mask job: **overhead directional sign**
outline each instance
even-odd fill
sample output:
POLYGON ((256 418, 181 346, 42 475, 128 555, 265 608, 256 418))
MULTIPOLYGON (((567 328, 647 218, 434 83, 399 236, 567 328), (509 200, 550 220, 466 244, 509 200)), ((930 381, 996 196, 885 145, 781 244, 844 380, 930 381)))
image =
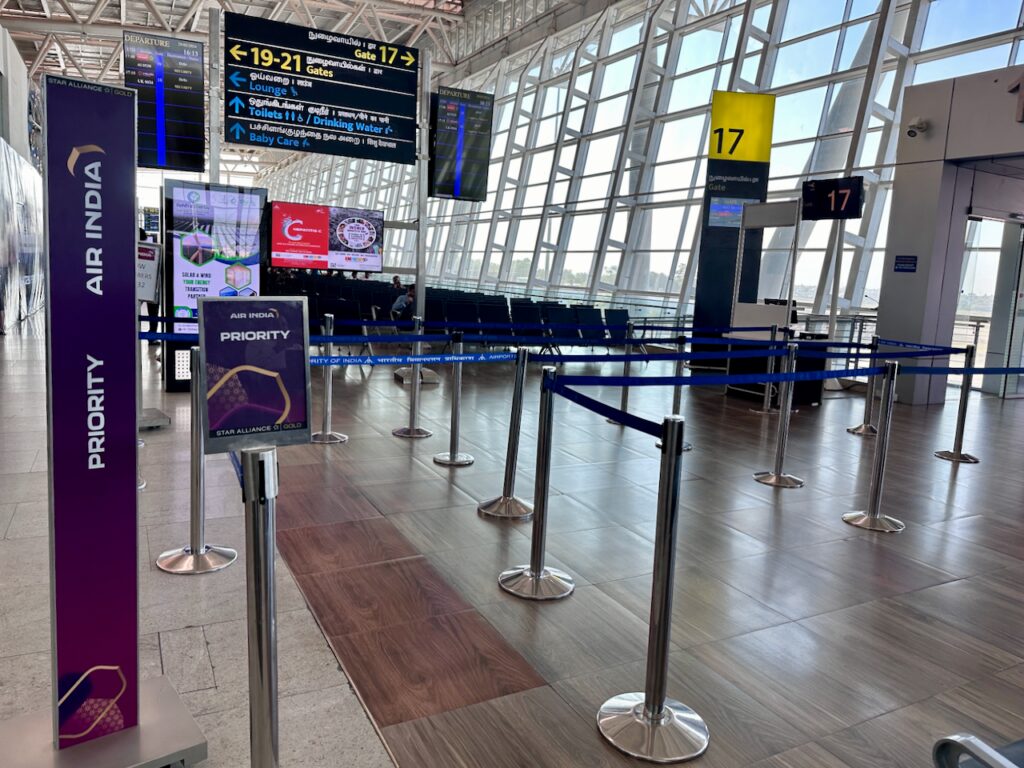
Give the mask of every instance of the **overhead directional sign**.
POLYGON ((344 34, 338 34, 231 13, 225 13, 225 66, 224 127, 226 140, 234 143, 413 164, 416 158, 416 101, 419 66, 419 50, 344 34))

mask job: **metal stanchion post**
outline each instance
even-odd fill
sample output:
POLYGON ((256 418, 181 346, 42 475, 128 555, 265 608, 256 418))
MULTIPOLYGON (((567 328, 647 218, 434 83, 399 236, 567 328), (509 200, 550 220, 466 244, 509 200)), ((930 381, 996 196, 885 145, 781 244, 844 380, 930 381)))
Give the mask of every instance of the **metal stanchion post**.
MULTIPOLYGON (((622 376, 628 378, 630 374, 631 363, 630 358, 632 349, 631 340, 633 339, 634 327, 634 322, 631 320, 627 322, 626 341, 624 352, 626 357, 623 363, 622 376)), ((628 413, 629 385, 622 387, 620 399, 620 410, 628 413)), ((605 420, 612 424, 619 424, 613 419, 609 418, 605 420)))
MULTIPOLYGON (((792 408, 794 381, 784 381, 781 386, 780 393, 780 418, 777 431, 777 440, 774 470, 755 473, 754 478, 757 482, 777 488, 801 488, 804 484, 803 479, 784 473, 784 462, 788 439, 792 408)), ((783 373, 790 374, 796 370, 797 345, 790 342, 787 346, 787 355, 784 360, 783 373)))
MULTIPOLYGON (((672 413, 675 415, 681 415, 681 401, 682 385, 677 383, 674 387, 672 413)), ((677 360, 675 367, 674 376, 677 378, 682 378, 684 374, 684 360, 677 360)), ((684 336, 679 336, 677 342, 677 349, 681 354, 684 350, 686 340, 684 336)), ((688 452, 693 450, 693 445, 689 442, 683 439, 682 448, 682 452, 688 452)), ((662 442, 658 440, 655 445, 660 450, 662 446, 662 442)))
POLYGON ((681 464, 684 420, 677 416, 668 416, 662 423, 662 453, 657 515, 652 595, 646 670, 645 691, 617 695, 605 702, 598 712, 597 723, 602 736, 619 750, 633 757, 657 763, 677 762, 694 758, 704 753, 709 743, 709 731, 702 718, 689 707, 666 696, 672 613, 681 464))
MULTIPOLYGON (((425 438, 433 435, 432 431, 418 426, 418 418, 419 400, 421 388, 421 379, 422 363, 414 362, 411 367, 412 380, 410 390, 409 425, 391 430, 394 436, 404 438, 425 438)), ((413 318, 415 335, 423 335, 422 318, 417 316, 413 318)), ((422 354, 422 341, 417 340, 413 346, 413 355, 418 356, 422 354)))
MULTIPOLYGON (((323 377, 324 399, 322 414, 322 430, 311 435, 311 442, 319 444, 335 444, 347 442, 348 436, 332 431, 333 385, 333 365, 325 365, 323 369, 323 377)), ((334 333, 334 315, 328 312, 324 317, 322 329, 324 336, 331 337, 334 333)), ((327 342, 326 353, 328 357, 333 356, 334 350, 333 343, 327 342)))
POLYGON ((200 347, 192 347, 190 356, 191 376, 191 456, 190 479, 190 534, 189 545, 183 548, 165 551, 156 560, 157 567, 166 572, 176 574, 197 574, 221 570, 237 560, 237 552, 232 548, 205 544, 205 425, 202 417, 204 397, 200 384, 200 347))
MULTIPOLYGON (((450 441, 449 452, 433 455, 433 461, 439 465, 460 467, 474 464, 474 457, 468 453, 459 453, 459 438, 461 407, 462 370, 463 362, 457 358, 453 368, 452 397, 450 431, 450 441)), ((464 352, 463 331, 452 331, 452 347, 454 355, 461 356, 464 352)))
POLYGON ((905 524, 897 519, 881 513, 881 501, 893 410, 894 406, 896 381, 899 369, 899 362, 887 361, 885 365, 886 369, 882 390, 878 437, 876 442, 869 493, 868 507, 867 511, 853 511, 842 516, 843 521, 851 525, 873 531, 884 532, 899 532, 905 529, 905 524))
MULTIPOLYGON (((772 383, 766 381, 762 404, 760 409, 751 409, 752 412, 764 415, 771 415, 778 412, 771 407, 772 397, 772 383)), ((778 325, 772 324, 770 334, 770 342, 769 351, 774 352, 776 348, 776 344, 778 332, 778 325)), ((767 359, 767 366, 766 370, 768 375, 773 374, 775 369, 775 356, 769 355, 767 359)))
MULTIPOLYGON (((865 399, 863 422, 858 426, 847 428, 847 432, 858 436, 871 437, 877 435, 878 431, 873 424, 873 408, 875 396, 876 376, 868 377, 865 399)), ((870 346, 871 352, 870 365, 874 365, 875 355, 878 351, 879 344, 877 335, 873 335, 870 346)))
POLYGON ((972 383, 973 375, 969 371, 974 366, 976 350, 974 345, 968 345, 965 350, 964 365, 959 403, 953 449, 949 451, 937 451, 934 455, 938 458, 954 462, 976 464, 980 461, 977 457, 963 452, 963 440, 967 409, 972 383))
POLYGON ((554 394, 548 385, 556 377, 556 367, 547 366, 543 368, 536 466, 533 527, 531 541, 531 554, 530 563, 505 570, 499 575, 498 583, 503 590, 519 597, 532 600, 552 600, 567 597, 572 593, 575 587, 573 578, 563 571, 544 566, 547 510, 553 424, 553 402, 554 394))
POLYGON ((506 519, 527 520, 533 515, 533 508, 531 504, 514 495, 523 407, 524 393, 528 359, 528 350, 520 348, 517 353, 516 365, 502 495, 478 504, 478 512, 483 515, 506 519))
POLYGON ((275 509, 279 486, 276 447, 246 449, 241 452, 243 483, 243 500, 245 505, 249 696, 251 768, 278 768, 278 701, 275 562, 275 509))

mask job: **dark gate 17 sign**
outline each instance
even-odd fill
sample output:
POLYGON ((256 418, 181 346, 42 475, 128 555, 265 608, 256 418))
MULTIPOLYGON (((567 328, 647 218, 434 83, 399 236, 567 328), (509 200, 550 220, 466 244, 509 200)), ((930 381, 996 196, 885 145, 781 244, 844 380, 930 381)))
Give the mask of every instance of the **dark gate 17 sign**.
POLYGON ((419 62, 418 49, 229 13, 225 15, 225 139, 234 143, 413 164, 416 156, 416 102, 419 62))
POLYGON ((204 170, 205 144, 205 129, 203 47, 201 43, 132 32, 124 32, 124 85, 137 91, 138 165, 143 167, 200 172, 204 170))
POLYGON ((812 180, 804 182, 802 189, 802 220, 861 219, 863 206, 863 176, 853 176, 851 177, 812 180))

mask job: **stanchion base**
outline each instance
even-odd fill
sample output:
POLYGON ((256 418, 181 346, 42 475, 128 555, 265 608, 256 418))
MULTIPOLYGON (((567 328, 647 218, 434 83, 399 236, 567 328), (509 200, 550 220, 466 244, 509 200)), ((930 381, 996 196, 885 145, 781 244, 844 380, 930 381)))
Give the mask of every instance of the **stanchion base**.
POLYGON ((331 431, 326 433, 320 432, 313 433, 311 437, 311 442, 315 444, 336 444, 348 442, 348 436, 343 434, 331 431))
MULTIPOLYGON (((411 385, 413 381, 411 365, 394 370, 394 379, 401 384, 406 385, 411 385)), ((422 385, 439 385, 440 379, 436 372, 428 368, 422 367, 420 379, 422 385)))
POLYGON ((207 545, 204 551, 196 556, 189 547, 166 551, 159 556, 156 561, 157 567, 168 573, 186 575, 214 572, 225 568, 233 563, 237 558, 237 552, 230 548, 211 545, 207 545))
POLYGON ((877 435, 877 429, 874 425, 868 424, 862 424, 855 427, 847 428, 847 432, 854 435, 866 437, 873 437, 877 435))
POLYGON ((147 480, 140 478, 137 484, 137 490, 140 491, 144 490, 147 486, 147 480))
POLYGON ((934 453, 935 457, 945 460, 958 463, 964 463, 975 464, 980 463, 980 460, 972 455, 965 453, 956 453, 952 451, 945 451, 938 451, 934 453))
POLYGON ((797 477, 787 474, 777 474, 767 471, 755 473, 753 477, 758 482, 772 487, 783 488, 800 488, 804 486, 804 481, 797 477))
POLYGON ((777 415, 781 412, 778 409, 772 408, 767 409, 759 408, 750 408, 749 412, 761 415, 777 415))
POLYGON ((871 517, 867 512, 861 511, 853 511, 843 515, 842 520, 846 523, 856 527, 877 532, 896 533, 903 531, 905 528, 905 524, 899 520, 889 516, 883 515, 876 517, 871 517))
POLYGON ((406 427, 392 429, 392 435, 400 438, 417 439, 426 438, 432 436, 432 431, 418 427, 414 428, 406 427))
POLYGON ((542 601, 566 598, 574 592, 575 584, 571 576, 560 570, 552 568, 544 568, 539 574, 535 574, 527 564, 503 571, 499 576, 498 581, 500 588, 509 593, 525 599, 542 601))
POLYGON ((449 452, 444 452, 433 456, 434 463, 445 466, 456 466, 454 467, 467 466, 473 464, 475 460, 473 456, 465 453, 457 453, 453 455, 449 452))
POLYGON ((477 508, 479 514, 490 517, 526 521, 533 517, 533 506, 527 502, 517 497, 508 497, 502 496, 479 504, 477 508))
POLYGON ((665 764, 685 761, 701 756, 709 745, 709 730, 702 718, 688 706, 671 699, 666 699, 662 716, 657 719, 648 718, 644 712, 645 693, 635 692, 617 695, 604 703, 597 714, 597 725, 603 737, 620 751, 632 757, 656 763, 665 764))

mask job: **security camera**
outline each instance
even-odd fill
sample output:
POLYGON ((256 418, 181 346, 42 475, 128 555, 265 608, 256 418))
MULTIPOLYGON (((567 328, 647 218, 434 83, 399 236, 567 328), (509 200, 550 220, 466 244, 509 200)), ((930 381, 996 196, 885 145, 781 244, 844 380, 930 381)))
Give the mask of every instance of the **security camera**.
POLYGON ((915 138, 920 133, 924 133, 929 129, 929 125, 928 121, 920 117, 913 117, 906 128, 906 135, 910 138, 915 138))

